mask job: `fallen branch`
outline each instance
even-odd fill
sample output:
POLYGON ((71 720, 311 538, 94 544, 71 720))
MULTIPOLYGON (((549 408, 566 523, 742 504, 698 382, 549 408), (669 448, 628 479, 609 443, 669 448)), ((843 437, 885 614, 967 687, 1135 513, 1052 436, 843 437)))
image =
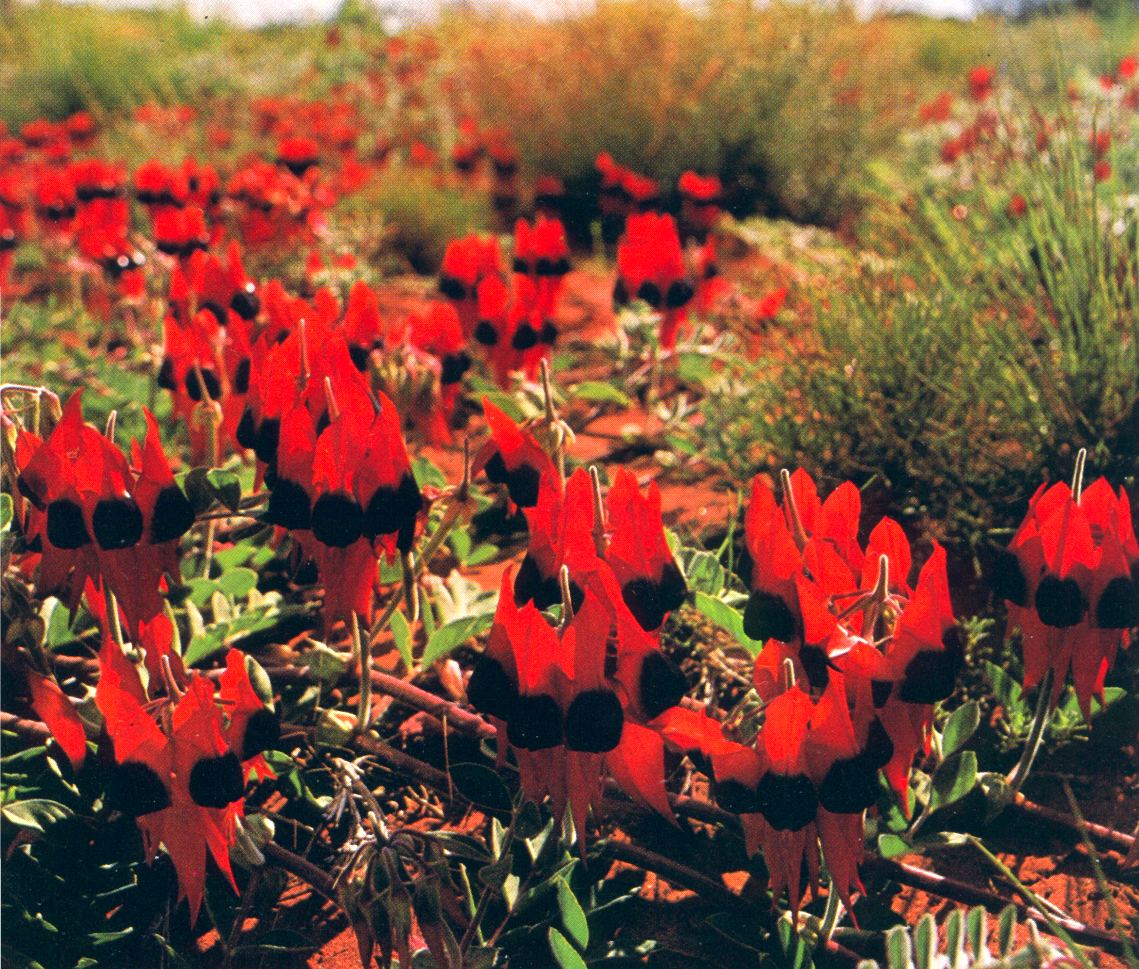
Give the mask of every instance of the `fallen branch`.
POLYGON ((1135 837, 1093 822, 1079 820, 1072 816, 1051 808, 1032 802, 1018 792, 1010 807, 1030 816, 1065 828, 1078 834, 1082 831, 1087 833, 1091 840, 1109 848, 1126 854, 1134 848, 1136 843, 1135 837))
POLYGON ((1042 931, 1050 920, 1054 922, 1070 934, 1074 940, 1084 945, 1095 946, 1116 955, 1122 955, 1123 948, 1119 939, 1113 934, 1070 918, 1044 913, 1017 900, 918 867, 891 859, 867 857, 862 865, 863 872, 874 872, 893 881, 942 897, 969 905, 981 905, 991 912, 998 913, 1010 904, 1014 905, 1022 918, 1031 918, 1041 924, 1042 931))

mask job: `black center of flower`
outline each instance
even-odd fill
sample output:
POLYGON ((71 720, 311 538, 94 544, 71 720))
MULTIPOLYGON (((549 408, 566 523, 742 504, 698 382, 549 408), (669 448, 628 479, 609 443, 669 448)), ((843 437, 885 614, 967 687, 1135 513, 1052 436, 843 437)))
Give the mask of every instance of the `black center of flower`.
POLYGON ((243 410, 235 431, 235 438, 240 446, 247 449, 251 449, 255 446, 257 438, 257 425, 251 407, 247 405, 243 410))
POLYGON ((664 298, 658 285, 648 280, 640 285, 637 292, 637 298, 645 302, 651 307, 655 309, 660 307, 663 299, 664 298))
POLYGON ((483 346, 496 346, 499 338, 498 331, 489 320, 483 319, 478 321, 474 331, 474 339, 483 346))
POLYGON ((311 517, 311 529, 315 538, 327 546, 345 548, 352 544, 362 536, 364 527, 364 513, 355 499, 344 492, 334 492, 321 495, 313 505, 311 517))
POLYGON ((885 680, 871 680, 871 689, 873 704, 875 708, 882 708, 890 698, 894 685, 893 681, 885 680))
POLYGON ((892 758, 894 753, 894 746, 888 732, 876 716, 871 722, 864 752, 869 761, 877 770, 886 766, 892 758))
POLYGON ((198 402, 203 399, 202 387, 204 383, 205 391, 213 401, 220 398, 222 389, 218 376, 212 368, 198 367, 188 370, 184 379, 185 390, 191 400, 198 402), (201 377, 199 381, 199 372, 201 377))
POLYGON ((363 532, 373 541, 377 536, 407 532, 409 528, 413 532, 416 518, 422 506, 422 497, 418 486, 411 472, 404 472, 397 487, 385 485, 378 488, 369 501, 364 516, 363 532))
POLYGON ((230 306, 243 320, 252 320, 260 310, 260 302, 252 283, 235 292, 230 301, 230 306))
POLYGON ((137 504, 130 496, 101 500, 96 504, 92 516, 92 523, 95 539, 103 550, 121 549, 133 546, 141 539, 144 528, 143 514, 137 504))
POLYGON ((547 749, 561 744, 563 740, 563 727, 561 711, 554 699, 548 694, 519 696, 508 722, 508 740, 514 747, 532 751, 547 749))
POLYGON ((627 286, 622 278, 618 278, 615 284, 613 295, 613 303, 614 309, 618 309, 628 304, 630 300, 627 286))
POLYGON ((854 814, 873 806, 878 798, 878 770, 864 751, 852 757, 836 760, 831 766, 818 790, 819 803, 828 811, 841 814, 854 814))
POLYGON ((679 308, 687 304, 692 298, 694 294, 694 290, 691 284, 686 280, 676 280, 669 287, 665 299, 665 303, 668 308, 673 309, 679 308))
POLYGON ((363 345, 355 344, 348 344, 348 350, 349 356, 354 366, 358 371, 363 372, 367 371, 368 362, 371 352, 371 348, 363 345))
POLYGON ((1139 625, 1139 585, 1129 576, 1117 576, 1108 583, 1100 597, 1096 610, 1096 626, 1105 629, 1126 629, 1139 625))
POLYGON ((775 830, 792 831, 799 830, 815 819, 818 805, 818 796, 809 778, 804 775, 782 775, 769 770, 760 781, 757 790, 760 811, 775 830))
POLYGON ((165 357, 162 362, 156 380, 158 386, 169 391, 176 391, 177 387, 177 383, 175 375, 175 367, 173 358, 169 357, 165 357))
POLYGON ((764 590, 755 590, 750 596, 746 605, 743 620, 744 631, 749 638, 763 642, 771 637, 785 643, 795 640, 796 624, 794 616, 786 602, 780 597, 764 590))
POLYGON ((467 684, 467 695, 472 705, 483 714, 505 720, 509 720, 518 696, 516 687, 501 664, 483 653, 477 661, 467 684))
POLYGON ((47 536, 50 543, 60 549, 78 549, 90 542, 81 507, 70 499, 59 499, 47 505, 47 536))
POLYGON ((661 652, 650 652, 645 657, 642 663, 638 685, 638 694, 641 706, 647 719, 652 719, 672 707, 678 704, 687 691, 688 685, 683 673, 674 662, 661 652))
POLYGON ((540 481, 540 471, 531 465, 523 464, 513 469, 508 469, 500 452, 496 451, 488 461, 484 469, 489 481, 500 484, 506 484, 511 500, 520 507, 533 507, 537 504, 540 481))
POLYGON ((241 759, 246 760, 271 748, 276 744, 280 737, 280 725, 278 717, 268 708, 263 708, 254 712, 247 721, 242 740, 241 759))
POLYGON ((301 485, 289 479, 278 477, 273 483, 269 502, 262 519, 268 523, 292 530, 307 529, 311 523, 311 512, 309 495, 301 485))
POLYGON ((452 354, 448 354, 443 357, 441 364, 441 374, 440 378, 441 384, 445 386, 457 383, 462 380, 463 376, 472 364, 470 358, 464 351, 452 354))
POLYGON ((533 348, 538 342, 538 332, 529 322, 523 322, 514 332, 511 342, 513 349, 522 352, 533 348))
POLYGON ((546 318, 543 322, 539 337, 540 342, 550 347, 555 346, 558 338, 559 332, 557 327, 552 320, 546 318))
POLYGON ((151 521, 151 543, 158 544, 181 537, 193 525, 195 517, 193 507, 189 500, 177 485, 169 484, 160 491, 156 499, 151 521))
POLYGON ((811 687, 820 690, 826 689, 829 682, 829 673, 831 666, 828 655, 821 646, 804 644, 799 653, 799 658, 811 687))
POLYGON ((257 428, 253 448, 258 459, 265 463, 271 463, 275 461, 279 444, 280 430, 280 421, 278 417, 263 418, 257 428))
POLYGON ((234 391, 238 394, 246 394, 249 389, 251 370, 251 359, 248 357, 243 357, 238 363, 235 369, 234 378, 234 391))
POLYGON ((649 631, 659 628, 664 619, 665 611, 661 603, 657 583, 649 577, 638 577, 631 580, 622 587, 622 598, 642 629, 649 631))
POLYGON ((1038 585, 1035 596, 1034 605, 1041 621, 1046 625, 1058 628, 1069 628, 1079 623, 1083 617, 1085 605, 1081 589, 1074 579, 1069 578, 1061 579, 1054 575, 1046 575, 1038 585))
POLYGON ((1006 549, 998 552, 994 560, 990 574, 990 584, 995 595, 1020 606, 1027 605, 1027 582, 1017 557, 1006 549))
POLYGON ((135 818, 167 808, 171 803, 169 791, 157 773, 147 764, 137 761, 127 761, 114 767, 108 780, 106 798, 109 807, 135 818))
POLYGON ((443 274, 439 280, 439 290, 441 294, 448 298, 455 300, 462 300, 466 298, 468 294, 466 286, 459 280, 449 275, 443 274))
POLYGON ((565 735, 567 749, 592 753, 603 753, 614 749, 620 741, 624 722, 624 716, 620 702, 615 694, 608 690, 592 690, 578 694, 571 703, 565 718, 565 735))
POLYGON ((943 634, 943 650, 919 650, 906 666, 897 696, 906 703, 929 704, 948 698, 955 688, 958 674, 964 661, 964 633, 960 626, 954 625, 943 634))
POLYGON ((731 779, 716 780, 714 791, 714 797, 717 804, 725 810, 737 814, 759 813, 761 806, 756 790, 739 781, 731 779))
POLYGON ((189 780, 189 790, 191 799, 201 807, 221 809, 242 798, 244 790, 244 782, 242 769, 236 755, 231 751, 217 757, 199 759, 192 767, 189 780))

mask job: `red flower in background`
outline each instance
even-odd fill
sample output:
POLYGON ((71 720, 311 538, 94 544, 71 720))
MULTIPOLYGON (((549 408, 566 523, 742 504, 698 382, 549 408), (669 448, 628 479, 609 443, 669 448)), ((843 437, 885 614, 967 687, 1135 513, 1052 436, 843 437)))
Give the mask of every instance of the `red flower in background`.
POLYGON ((661 345, 666 349, 674 349, 680 325, 687 319, 685 309, 696 291, 687 275, 676 226, 671 216, 646 213, 627 218, 625 233, 618 244, 617 257, 618 278, 614 291, 614 302, 618 307, 638 298, 661 313, 661 345))
POLYGON ((979 65, 970 71, 967 78, 970 95, 974 101, 983 102, 992 94, 997 69, 986 65, 979 65))
POLYGON ((681 196, 681 221, 686 231, 696 237, 698 241, 703 241, 713 229, 720 216, 723 191, 720 179, 716 175, 702 176, 690 170, 685 172, 679 177, 678 186, 681 196))

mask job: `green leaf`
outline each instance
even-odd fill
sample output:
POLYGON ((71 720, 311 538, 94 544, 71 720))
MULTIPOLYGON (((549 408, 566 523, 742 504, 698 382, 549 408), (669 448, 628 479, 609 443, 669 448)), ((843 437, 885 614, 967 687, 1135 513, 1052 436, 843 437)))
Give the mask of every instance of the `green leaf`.
POLYGON ((984 666, 986 676, 997 698, 1001 704, 1013 712, 1027 713, 1028 709, 1023 699, 1021 687, 1008 673, 991 661, 985 661, 984 666))
POLYGON ((570 887, 564 878, 557 878, 556 882, 557 900, 562 925, 568 935, 580 949, 585 949, 589 942, 589 927, 584 911, 570 887))
POLYGON ((622 391, 608 382, 589 380, 580 383, 575 386, 572 393, 575 398, 590 403, 612 403, 624 408, 630 407, 631 399, 622 391))
POLYGON ((348 670, 348 663, 335 652, 326 646, 318 643, 309 650, 305 652, 301 658, 301 663, 309 668, 313 676, 321 683, 326 686, 334 686, 348 670))
POLYGON ((206 473, 206 481, 215 498, 226 508, 230 511, 235 512, 239 510, 241 498, 241 485, 238 476, 235 472, 224 469, 209 469, 206 473))
POLYGON ((930 801, 931 809, 935 810, 945 808, 965 797, 975 786, 977 775, 977 761, 975 751, 966 750, 940 764, 932 777, 930 801))
POLYGON ((412 632, 409 624, 402 611, 397 609, 393 613, 389 624, 396 648, 407 670, 412 671, 414 664, 412 649, 412 632))
POLYGON ((548 931, 548 938, 551 951, 556 962, 560 969, 587 969, 586 963, 581 956, 573 947, 569 941, 555 927, 550 927, 548 931))
POLYGON ((217 581, 218 587, 225 593, 235 599, 243 599, 257 586, 258 576, 254 570, 243 567, 238 567, 225 572, 217 581))
POLYGON ((881 857, 889 859, 912 853, 914 849, 904 838, 894 834, 881 834, 878 839, 878 851, 881 857))
POLYGON ((493 623, 493 614, 485 613, 456 620, 436 630, 429 638, 421 662, 426 667, 448 655, 470 638, 488 630, 493 623))
POLYGON ((0 531, 6 531, 10 528, 14 515, 14 504, 11 495, 4 493, 0 493, 0 531))
POLYGON ((7 804, 0 809, 0 813, 6 821, 19 827, 42 834, 55 823, 73 817, 73 811, 64 805, 52 800, 41 798, 34 798, 7 804))
POLYGON ((754 656, 758 656, 763 644, 750 638, 743 631, 743 615, 721 600, 702 592, 697 592, 694 597, 696 608, 715 625, 723 629, 754 656))
POLYGON ((695 551, 684 561, 687 587, 694 592, 701 592, 714 597, 719 595, 725 584, 725 569, 715 554, 704 551, 695 551))
POLYGON ((942 756, 947 759, 960 750, 970 739, 980 724, 980 707, 975 701, 969 701, 961 706, 949 717, 942 734, 942 756))
POLYGON ((492 810, 510 812, 513 805, 509 791, 497 771, 484 765, 475 763, 460 763, 451 765, 450 775, 455 787, 466 799, 479 806, 492 810))

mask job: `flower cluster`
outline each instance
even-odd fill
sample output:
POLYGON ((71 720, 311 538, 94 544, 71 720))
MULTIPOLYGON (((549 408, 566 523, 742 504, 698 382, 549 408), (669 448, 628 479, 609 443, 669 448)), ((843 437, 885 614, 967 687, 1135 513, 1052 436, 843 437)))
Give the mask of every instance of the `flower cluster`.
POLYGON ((754 686, 763 704, 763 722, 753 745, 735 743, 715 722, 690 710, 673 713, 661 726, 670 744, 703 754, 711 763, 720 805, 741 814, 752 850, 761 845, 773 873, 775 898, 785 889, 793 908, 801 901, 800 865, 804 857, 813 881, 819 872, 816 842, 820 842, 836 889, 848 904, 851 890, 859 885, 857 867, 862 851, 862 814, 876 803, 881 770, 905 805, 910 766, 917 749, 928 749, 934 703, 950 695, 963 657, 964 635, 954 619, 948 591, 945 551, 937 544, 911 587, 912 559, 908 540, 897 522, 884 518, 871 532, 865 550, 857 540, 861 505, 858 490, 847 482, 822 502, 810 477, 801 470, 784 478, 781 504, 762 478, 755 479, 746 518, 746 543, 752 562, 751 593, 744 616, 744 632, 765 644, 755 665, 754 686))
POLYGON ((1052 705, 1057 702, 1070 669, 1083 715, 1089 719, 1092 695, 1103 699, 1104 678, 1114 662, 1119 648, 1129 644, 1129 630, 1139 624, 1139 549, 1127 494, 1122 488, 1116 493, 1103 477, 1087 488, 1074 490, 1065 483, 1040 487, 1030 501, 1028 512, 1008 548, 998 559, 993 576, 994 592, 1008 602, 1009 630, 1019 629, 1022 634, 1025 688, 1041 682, 1046 672, 1052 671, 1052 705))
POLYGON ((654 485, 643 495, 632 473, 620 470, 603 503, 598 484, 581 468, 563 482, 533 435, 484 401, 493 439, 479 460, 491 480, 505 484, 512 501, 521 507, 531 527, 529 549, 518 570, 505 573, 490 641, 467 683, 471 703, 498 725, 500 736, 516 753, 526 796, 539 800, 549 795, 558 814, 568 807, 578 832, 601 792, 601 779, 607 769, 629 794, 671 817, 664 787, 664 742, 649 722, 677 705, 688 688, 683 676, 660 649, 659 630, 667 614, 682 603, 687 587, 664 537, 659 494, 654 485), (561 622, 555 627, 542 611, 561 602, 561 622))

